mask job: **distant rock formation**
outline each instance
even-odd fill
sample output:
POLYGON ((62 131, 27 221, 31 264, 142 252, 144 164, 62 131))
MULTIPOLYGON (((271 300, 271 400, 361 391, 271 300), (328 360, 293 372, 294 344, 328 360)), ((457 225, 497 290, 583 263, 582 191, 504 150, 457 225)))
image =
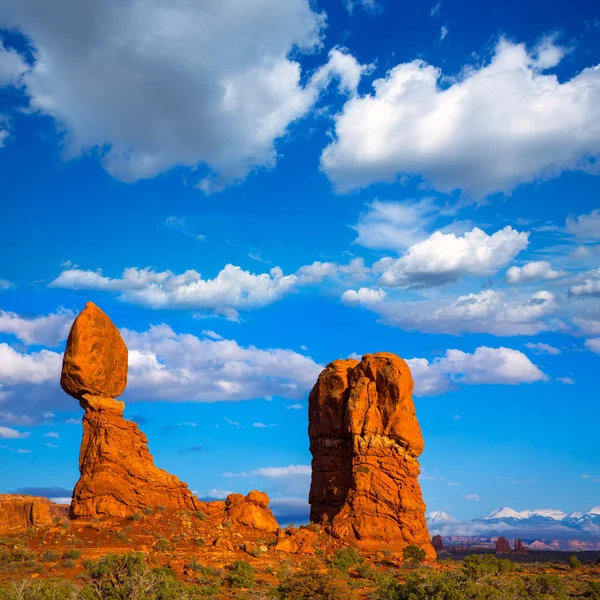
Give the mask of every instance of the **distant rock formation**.
POLYGON ((436 552, 441 552, 444 548, 442 537, 439 535, 434 535, 431 541, 432 545, 436 552))
POLYGON ((510 543, 502 536, 501 536, 497 539, 496 544, 496 554, 509 554, 511 551, 510 543))
POLYGON ((118 330, 105 313, 89 301, 73 323, 68 339, 63 361, 61 385, 65 392, 77 399, 85 410, 83 421, 83 437, 79 460, 81 476, 74 489, 70 512, 70 518, 91 518, 103 516, 126 517, 146 507, 163 506, 167 508, 194 509, 200 504, 185 484, 176 477, 155 466, 147 445, 147 439, 134 423, 123 419, 124 403, 113 399, 124 391, 127 382, 128 354, 127 348, 118 330))
POLYGON ((12 494, 0 495, 0 535, 16 534, 23 533, 28 529, 33 528, 38 528, 52 523, 54 517, 66 516, 65 507, 56 504, 45 498, 33 496, 12 494))
POLYGON ((331 535, 348 541, 369 544, 392 544, 400 548, 410 545, 420 546, 432 561, 436 555, 430 541, 425 519, 425 506, 418 481, 420 469, 418 459, 424 445, 412 398, 413 382, 408 365, 396 355, 388 353, 365 355, 362 360, 339 360, 329 364, 319 377, 309 396, 309 432, 312 461, 312 478, 309 498, 311 521, 323 524, 331 535))
POLYGON ((518 553, 522 553, 526 552, 525 548, 523 545, 522 540, 523 539, 519 538, 516 540, 514 540, 514 552, 518 553))

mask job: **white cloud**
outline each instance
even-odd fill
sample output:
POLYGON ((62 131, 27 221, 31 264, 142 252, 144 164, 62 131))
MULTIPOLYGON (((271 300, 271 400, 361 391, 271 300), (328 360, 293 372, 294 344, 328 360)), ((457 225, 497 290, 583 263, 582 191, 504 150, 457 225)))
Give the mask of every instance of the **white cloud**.
POLYGON ((529 342, 524 346, 533 351, 537 354, 542 354, 546 353, 552 355, 557 355, 561 354, 561 350, 548 344, 544 343, 539 343, 529 342))
POLYGON ((234 492, 230 490, 222 490, 213 488, 204 495, 198 497, 204 497, 215 498, 220 500, 224 500, 228 496, 234 492))
POLYGON ((62 364, 62 354, 46 350, 30 353, 20 353, 5 343, 0 343, 0 387, 22 384, 39 384, 54 380, 59 381, 62 364))
POLYGON ((447 300, 428 300, 412 302, 404 301, 386 301, 370 306, 387 324, 409 330, 415 330, 427 333, 445 333, 457 335, 464 332, 477 333, 485 333, 500 336, 533 335, 543 331, 558 329, 563 326, 559 321, 547 319, 558 309, 554 295, 547 291, 540 291, 525 299, 508 301, 505 294, 492 290, 485 290, 480 293, 463 295, 449 304, 447 300))
POLYGON ((11 428, 0 426, 0 439, 24 439, 30 436, 30 432, 21 432, 17 430, 11 428))
POLYGON ((574 379, 570 377, 559 377, 555 379, 561 383, 568 385, 574 385, 575 383, 574 379))
POLYGON ((480 501, 480 496, 479 498, 478 494, 470 494, 465 496, 465 500, 480 501))
POLYGON ((170 271, 157 272, 149 268, 141 269, 133 267, 124 270, 121 278, 104 277, 101 273, 76 269, 64 271, 49 284, 50 287, 83 290, 104 290, 118 293, 121 300, 151 308, 207 309, 222 314, 233 320, 237 319, 238 310, 246 310, 265 306, 278 300, 293 290, 298 280, 295 275, 284 276, 280 268, 275 267, 268 273, 254 274, 229 264, 222 269, 214 279, 202 279, 201 274, 191 269, 178 276, 170 271))
POLYGON ((579 238, 591 240, 596 240, 600 239, 600 209, 595 209, 589 214, 585 214, 577 216, 569 216, 566 220, 566 228, 567 232, 579 238))
POLYGON ((391 286, 411 285, 420 287, 454 282, 466 275, 478 276, 491 274, 511 261, 519 252, 527 247, 529 233, 517 231, 508 226, 490 235, 478 228, 474 228, 461 236, 451 233, 434 232, 429 238, 410 247, 405 255, 398 259, 385 258, 373 264, 373 270, 382 273, 379 281, 380 285, 391 286))
POLYGON ((302 284, 315 283, 321 282, 324 278, 332 276, 336 274, 338 268, 335 263, 315 261, 313 264, 304 266, 299 269, 296 274, 298 283, 302 284))
POLYGON ((255 469, 249 472, 234 473, 230 472, 223 473, 223 477, 247 477, 258 476, 273 479, 277 479, 291 477, 310 477, 311 473, 311 465, 290 465, 285 467, 266 467, 255 469))
POLYGON ((448 28, 444 25, 441 27, 440 34, 440 40, 444 40, 446 36, 447 36, 449 32, 448 28))
POLYGON ((530 383, 547 379, 546 375, 536 366, 531 362, 529 358, 519 351, 503 347, 493 348, 483 346, 477 348, 472 354, 454 349, 447 350, 444 356, 430 361, 423 358, 415 358, 407 360, 415 385, 414 391, 416 396, 438 395, 455 388, 457 384, 475 385, 486 384, 495 384, 514 385, 524 383, 530 383))
POLYGON ((581 275, 582 283, 574 285, 569 288, 569 293, 574 296, 600 296, 600 268, 595 270, 589 271, 581 275))
POLYGON ((438 2, 431 8, 430 13, 431 18, 439 17, 441 13, 441 10, 442 2, 438 2))
POLYGON ((362 287, 357 291, 351 289, 344 292, 341 297, 341 301, 345 304, 350 305, 362 305, 371 306, 379 303, 383 301, 387 295, 385 291, 381 289, 375 289, 362 287))
POLYGON ((122 333, 129 350, 129 379, 126 393, 128 398, 143 400, 201 401, 239 400, 279 396, 291 399, 304 396, 314 383, 322 367, 307 357, 290 350, 282 349, 259 349, 253 346, 243 347, 233 340, 201 338, 188 334, 177 334, 169 326, 162 324, 140 333, 124 329, 122 333))
POLYGON ((261 422, 256 422, 252 423, 252 426, 256 428, 262 428, 260 429, 274 427, 277 425, 275 424, 265 424, 261 422))
POLYGON ((582 318, 580 317, 574 317, 572 320, 573 322, 584 335, 600 335, 600 320, 582 318))
POLYGON ((108 173, 125 182, 152 177, 178 166, 207 165, 212 173, 198 185, 208 193, 244 176, 257 165, 273 166, 278 158, 274 142, 286 134, 289 125, 306 114, 334 75, 340 76, 345 88, 355 80, 357 67, 342 60, 338 49, 307 83, 298 62, 291 56, 320 50, 326 15, 315 12, 307 0, 222 0, 218 2, 115 0, 91 4, 68 0, 50 9, 46 0, 6 0, 0 11, 0 19, 9 27, 22 31, 31 45, 36 63, 22 78, 31 109, 54 118, 65 135, 65 156, 72 157, 96 148, 108 173))
POLYGON ((301 404, 294 404, 286 406, 286 409, 291 410, 301 410, 305 407, 301 404))
POLYGON ((460 189, 478 198, 494 192, 509 192, 518 184, 556 175, 563 170, 584 170, 595 173, 594 157, 600 153, 600 70, 596 67, 585 69, 571 79, 561 83, 556 76, 543 71, 559 64, 566 51, 547 38, 530 52, 524 45, 501 39, 490 62, 486 65, 468 66, 456 77, 447 77, 438 69, 421 60, 399 64, 373 83, 374 93, 349 99, 335 119, 335 139, 323 150, 320 164, 339 192, 344 192, 374 183, 395 181, 402 174, 421 176, 437 189, 444 192, 460 189))
POLYGON ((594 338, 590 339, 586 339, 584 343, 586 348, 591 351, 597 354, 600 354, 600 338, 594 338))
POLYGON ((4 333, 13 335, 18 339, 27 344, 38 344, 52 347, 57 345, 68 336, 69 330, 75 317, 73 311, 60 308, 57 312, 47 315, 28 318, 24 317, 12 312, 7 312, 0 309, 0 333, 4 333))
POLYGON ((354 243, 373 249, 387 249, 400 251, 422 240, 427 237, 426 227, 432 223, 442 210, 431 198, 425 198, 418 201, 392 202, 373 201, 360 216, 358 222, 354 227, 358 235, 354 243))
MULTIPOLYGON (((14 287, 13 283, 7 280, 3 279, 0 278, 0 291, 5 291, 14 287)), ((1 143, 0 146, 1 148, 1 143)))
POLYGON ((44 437, 59 439, 60 439, 60 435, 58 433, 54 432, 51 432, 44 434, 44 437))
POLYGON ((535 261, 526 263, 523 267, 518 267, 514 266, 509 268, 506 272, 504 281, 508 284, 517 284, 534 282, 544 280, 553 280, 567 275, 567 272, 563 270, 553 270, 549 262, 545 261, 535 261))
POLYGON ((22 56, 13 49, 7 49, 0 39, 0 87, 11 86, 17 86, 23 73, 29 68, 22 56))

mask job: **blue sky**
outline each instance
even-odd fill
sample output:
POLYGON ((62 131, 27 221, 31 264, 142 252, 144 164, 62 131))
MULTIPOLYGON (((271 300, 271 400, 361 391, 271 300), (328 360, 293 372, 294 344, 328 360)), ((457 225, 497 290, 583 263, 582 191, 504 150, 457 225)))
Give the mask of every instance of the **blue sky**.
POLYGON ((147 435, 157 464, 179 475, 202 497, 259 488, 269 493, 281 519, 299 520, 304 513, 309 479, 306 396, 324 364, 338 358, 378 351, 395 352, 409 361, 415 381, 415 403, 425 439, 421 481, 428 510, 445 510, 460 519, 475 518, 505 504, 518 510, 551 507, 571 513, 600 504, 597 426, 600 412, 595 374, 600 361, 600 179, 600 12, 593 2, 454 2, 402 4, 383 0, 328 1, 262 0, 197 3, 186 1, 64 2, 59 9, 39 0, 7 0, 0 9, 0 184, 2 192, 0 235, 0 492, 27 489, 61 497, 76 483, 81 408, 58 388, 61 355, 70 323, 88 300, 96 302, 120 327, 130 349, 130 381, 122 400, 147 435))

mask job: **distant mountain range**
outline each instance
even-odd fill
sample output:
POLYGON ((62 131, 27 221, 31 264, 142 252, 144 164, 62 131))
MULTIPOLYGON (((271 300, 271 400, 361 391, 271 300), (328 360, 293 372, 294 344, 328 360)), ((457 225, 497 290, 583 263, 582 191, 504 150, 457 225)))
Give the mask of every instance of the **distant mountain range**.
POLYGON ((441 535, 446 537, 461 536, 486 536, 502 535, 512 537, 547 539, 600 539, 600 505, 586 512, 577 512, 568 514, 555 509, 549 509, 527 510, 519 512, 507 507, 496 509, 486 516, 468 521, 459 521, 444 511, 434 511, 427 514, 426 519, 431 535, 441 535))

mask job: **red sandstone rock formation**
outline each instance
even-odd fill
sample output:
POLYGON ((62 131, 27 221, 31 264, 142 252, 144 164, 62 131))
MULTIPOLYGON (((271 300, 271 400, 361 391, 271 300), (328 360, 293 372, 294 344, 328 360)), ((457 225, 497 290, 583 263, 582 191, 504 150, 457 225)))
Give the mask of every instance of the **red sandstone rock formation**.
POLYGON ((511 552, 510 543, 502 536, 501 536, 497 539, 496 546, 496 554, 508 554, 511 552))
POLYGON ((444 547, 442 539, 440 535, 436 535, 432 538, 431 542, 434 549, 438 552, 442 551, 444 547))
POLYGON ((309 499, 311 506, 311 521, 324 524, 330 534, 342 539, 363 544, 392 544, 400 549, 408 545, 416 545, 425 550, 429 559, 435 559, 435 552, 430 542, 424 515, 425 509, 418 480, 420 469, 417 458, 423 450, 423 440, 412 400, 413 382, 408 365, 393 353, 379 353, 364 356, 362 360, 339 360, 329 364, 319 377, 309 397, 309 432, 312 461, 312 478, 309 499))
POLYGON ((200 503, 178 478, 155 466, 147 445, 147 439, 134 423, 123 419, 124 403, 113 399, 124 391, 127 382, 128 352, 118 330, 107 316, 94 303, 87 303, 85 308, 76 319, 71 328, 63 361, 61 384, 65 392, 78 399, 85 412, 83 420, 83 438, 80 453, 80 478, 75 487, 70 512, 71 518, 105 516, 126 517, 145 507, 161 506, 179 509, 195 509, 200 503))
POLYGON ((60 505, 55 504, 46 498, 32 496, 12 494, 0 495, 0 535, 24 533, 28 528, 37 528, 42 526, 51 524, 54 516, 66 516, 64 508, 60 505))
POLYGON ((245 496, 241 494, 230 494, 225 501, 216 501, 200 504, 200 508, 207 516, 211 517, 217 515, 223 520, 228 520, 236 525, 249 527, 270 533, 276 532, 279 528, 277 521, 268 507, 269 499, 265 493, 253 490, 245 496))

